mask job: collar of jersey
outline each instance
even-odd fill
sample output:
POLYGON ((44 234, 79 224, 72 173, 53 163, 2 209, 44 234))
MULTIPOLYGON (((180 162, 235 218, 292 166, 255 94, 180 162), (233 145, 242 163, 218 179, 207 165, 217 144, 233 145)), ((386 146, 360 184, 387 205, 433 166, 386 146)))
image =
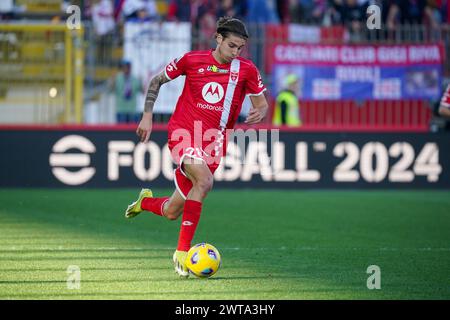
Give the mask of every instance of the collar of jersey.
POLYGON ((228 66, 228 68, 231 64, 231 62, 223 64, 219 63, 214 57, 212 53, 215 49, 210 49, 210 56, 215 65, 220 66, 228 66))

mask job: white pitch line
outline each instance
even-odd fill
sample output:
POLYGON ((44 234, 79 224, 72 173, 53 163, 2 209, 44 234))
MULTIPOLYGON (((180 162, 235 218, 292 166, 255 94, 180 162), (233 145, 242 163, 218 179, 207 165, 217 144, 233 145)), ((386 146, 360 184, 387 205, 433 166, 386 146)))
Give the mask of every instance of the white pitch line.
MULTIPOLYGON (((374 250, 377 251, 450 251, 450 248, 446 247, 440 247, 434 248, 430 247, 416 248, 378 247, 380 248, 368 247, 307 247, 309 246, 289 248, 282 246, 284 247, 226 247, 220 248, 220 250, 229 251, 244 251, 242 250, 251 251, 327 251, 334 250, 332 251, 343 250, 366 251, 374 250)), ((36 246, 30 245, 22 246, 24 245, 8 246, 0 245, 0 252, 11 251, 59 251, 82 250, 109 251, 124 251, 128 250, 133 251, 166 251, 174 250, 174 247, 160 247, 156 248, 152 247, 99 247, 95 246, 73 247, 57 246, 59 247, 49 246, 36 246)))

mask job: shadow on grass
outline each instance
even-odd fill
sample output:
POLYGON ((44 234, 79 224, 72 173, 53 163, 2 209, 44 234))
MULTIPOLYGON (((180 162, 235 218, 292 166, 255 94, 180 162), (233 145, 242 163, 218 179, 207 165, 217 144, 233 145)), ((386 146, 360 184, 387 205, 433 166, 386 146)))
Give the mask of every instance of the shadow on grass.
POLYGON ((36 261, 59 260, 75 260, 73 261, 80 260, 155 260, 159 259, 163 260, 168 259, 168 255, 163 255, 159 256, 120 256, 116 257, 108 256, 73 256, 69 257, 65 256, 59 257, 61 256, 43 257, 30 257, 4 256, 0 257, 0 261, 36 261))
MULTIPOLYGON (((182 297, 187 295, 191 297, 200 296, 204 296, 205 292, 196 290, 188 291, 166 291, 162 292, 158 291, 152 291, 130 292, 126 291, 116 292, 78 292, 84 289, 78 290, 70 290, 73 292, 63 292, 54 294, 42 293, 29 293, 5 295, 0 295, 0 299, 17 298, 30 298, 34 299, 66 297, 68 298, 99 297, 112 297, 127 299, 122 297, 130 296, 133 297, 137 296, 142 298, 154 296, 158 297, 165 296, 165 299, 171 299, 178 296, 182 297)), ((258 295, 264 297, 278 294, 280 296, 287 293, 285 290, 280 290, 274 289, 268 290, 244 289, 242 290, 208 290, 208 295, 225 295, 235 296, 239 295, 244 296, 249 296, 258 295)), ((328 288, 314 289, 295 289, 288 292, 292 295, 297 296, 297 299, 301 299, 303 294, 320 293, 335 292, 333 293, 348 292, 348 288, 344 288, 326 287, 328 288)), ((215 298, 205 298, 203 299, 210 300, 215 298)), ((218 298, 221 300, 224 298, 218 298)))
MULTIPOLYGON (((81 283, 118 283, 141 282, 148 282, 171 281, 178 280, 186 282, 187 281, 204 281, 213 282, 218 281, 241 280, 252 280, 265 279, 269 279, 272 277, 262 276, 236 276, 222 277, 200 278, 195 277, 191 276, 187 279, 180 279, 175 275, 172 277, 165 277, 167 276, 153 278, 153 277, 134 278, 118 279, 105 279, 89 280, 83 279, 81 283)), ((66 283, 66 280, 0 280, 0 285, 5 284, 43 284, 62 283, 66 283)), ((288 276, 278 276, 273 279, 284 279, 297 280, 302 279, 302 277, 288 276)), ((159 268, 162 270, 166 270, 168 268, 159 268)))

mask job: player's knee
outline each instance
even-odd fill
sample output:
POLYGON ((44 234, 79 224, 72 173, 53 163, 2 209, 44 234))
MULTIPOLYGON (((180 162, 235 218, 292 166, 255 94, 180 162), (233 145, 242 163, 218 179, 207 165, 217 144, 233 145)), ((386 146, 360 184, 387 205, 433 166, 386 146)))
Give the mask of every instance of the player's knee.
POLYGON ((202 195, 204 198, 212 188, 213 186, 213 176, 211 175, 204 175, 206 176, 202 177, 195 182, 194 187, 198 189, 198 190, 202 195))
POLYGON ((176 220, 181 214, 183 210, 183 207, 177 206, 172 205, 172 206, 169 205, 164 211, 164 215, 167 219, 172 220, 176 220))

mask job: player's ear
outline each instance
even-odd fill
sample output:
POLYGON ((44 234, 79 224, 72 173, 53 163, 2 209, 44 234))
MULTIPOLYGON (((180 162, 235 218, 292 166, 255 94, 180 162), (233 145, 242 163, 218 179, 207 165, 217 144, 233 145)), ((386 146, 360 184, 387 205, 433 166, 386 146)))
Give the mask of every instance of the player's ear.
POLYGON ((216 39, 217 44, 219 45, 221 44, 223 40, 223 36, 221 34, 217 34, 216 39))

